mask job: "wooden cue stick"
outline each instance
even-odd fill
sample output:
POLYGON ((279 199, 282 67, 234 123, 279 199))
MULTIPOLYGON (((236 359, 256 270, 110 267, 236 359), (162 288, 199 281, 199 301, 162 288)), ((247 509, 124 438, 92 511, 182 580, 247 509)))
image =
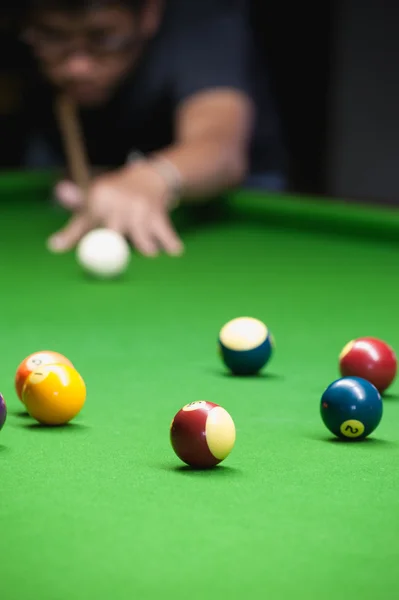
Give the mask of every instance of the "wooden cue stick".
POLYGON ((84 140, 77 113, 76 106, 65 94, 60 94, 56 101, 56 112, 69 168, 74 182, 82 191, 86 197, 90 181, 90 172, 84 140))

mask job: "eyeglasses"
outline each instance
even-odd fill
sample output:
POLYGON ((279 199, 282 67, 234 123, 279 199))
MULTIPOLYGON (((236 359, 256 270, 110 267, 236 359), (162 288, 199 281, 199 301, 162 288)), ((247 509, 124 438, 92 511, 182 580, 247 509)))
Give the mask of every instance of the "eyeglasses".
POLYGON ((22 41, 30 46, 44 59, 52 62, 63 60, 73 53, 82 52, 98 58, 102 58, 125 53, 134 50, 141 44, 141 40, 135 36, 123 34, 109 34, 89 33, 82 35, 80 40, 78 41, 79 36, 73 36, 69 34, 36 29, 31 29, 20 36, 22 41))

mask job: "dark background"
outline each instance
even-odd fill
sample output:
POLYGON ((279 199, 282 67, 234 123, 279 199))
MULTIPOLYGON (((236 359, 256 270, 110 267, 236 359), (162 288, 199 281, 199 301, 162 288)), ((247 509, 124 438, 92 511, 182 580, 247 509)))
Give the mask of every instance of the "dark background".
POLYGON ((325 186, 329 193, 339 196, 352 196, 399 203, 399 0, 347 0, 338 2, 334 18, 335 37, 332 49, 333 67, 329 92, 329 111, 326 126, 329 131, 325 162, 327 166, 325 186))
MULTIPOLYGON (((258 44, 266 62, 277 106, 280 112, 290 165, 290 188, 296 192, 328 195, 382 202, 399 202, 399 2, 395 0, 340 0, 315 3, 308 0, 300 2, 251 0, 251 17, 258 44)), ((24 125, 17 112, 9 113, 8 106, 16 106, 18 82, 14 75, 29 67, 29 58, 10 32, 4 18, 0 23, 0 131, 7 144, 0 143, 0 165, 8 167, 18 162, 24 125)))
POLYGON ((333 38, 332 3, 328 0, 317 3, 307 0, 296 3, 285 0, 270 2, 252 1, 252 23, 269 71, 277 104, 281 117, 285 142, 289 152, 291 184, 294 190, 310 193, 324 193, 326 180, 325 152, 327 143, 327 107, 331 73, 331 58, 333 50, 333 38))

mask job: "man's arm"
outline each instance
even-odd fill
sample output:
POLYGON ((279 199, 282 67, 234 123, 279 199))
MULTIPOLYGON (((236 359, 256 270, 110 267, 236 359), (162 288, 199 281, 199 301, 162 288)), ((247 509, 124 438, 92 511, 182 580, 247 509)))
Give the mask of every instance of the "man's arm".
MULTIPOLYGON (((160 247, 171 254, 181 254, 183 246, 165 212, 165 203, 173 199, 166 179, 156 167, 157 157, 164 158, 178 175, 180 186, 180 196, 184 198, 205 198, 240 183, 247 171, 248 142, 251 136, 253 111, 251 102, 245 94, 238 91, 220 90, 197 93, 179 105, 176 117, 177 136, 175 144, 153 156, 154 166, 149 161, 140 161, 124 167, 118 172, 99 179, 94 185, 89 196, 89 205, 71 219, 67 227, 50 238, 49 247, 54 251, 61 252, 72 248, 86 232, 99 224, 116 230, 129 237, 138 250, 149 256, 156 256, 160 247)), ((78 198, 76 208, 82 199, 78 198)))
POLYGON ((254 51, 246 4, 243 0, 210 0, 196 5, 198 10, 179 23, 175 36, 171 36, 168 53, 165 59, 170 70, 170 94, 175 106, 175 140, 173 146, 158 153, 172 163, 181 182, 181 197, 188 198, 209 196, 241 183, 249 167, 249 147, 251 142, 255 112, 253 92, 253 69, 254 51))
POLYGON ((235 90, 226 88, 199 92, 181 103, 176 113, 176 144, 156 154, 168 160, 176 170, 180 177, 181 193, 182 198, 204 197, 212 195, 241 183, 247 172, 248 164, 248 153, 253 121, 253 109, 252 102, 246 94, 235 90))

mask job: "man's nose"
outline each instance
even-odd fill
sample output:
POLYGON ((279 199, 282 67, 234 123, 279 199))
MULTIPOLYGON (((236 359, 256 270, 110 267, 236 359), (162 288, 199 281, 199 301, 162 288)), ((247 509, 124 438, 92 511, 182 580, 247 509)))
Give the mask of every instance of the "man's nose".
POLYGON ((93 61, 89 56, 82 53, 78 54, 77 53, 67 58, 64 67, 66 72, 71 76, 77 77, 84 76, 88 74, 92 71, 93 65, 93 61))

